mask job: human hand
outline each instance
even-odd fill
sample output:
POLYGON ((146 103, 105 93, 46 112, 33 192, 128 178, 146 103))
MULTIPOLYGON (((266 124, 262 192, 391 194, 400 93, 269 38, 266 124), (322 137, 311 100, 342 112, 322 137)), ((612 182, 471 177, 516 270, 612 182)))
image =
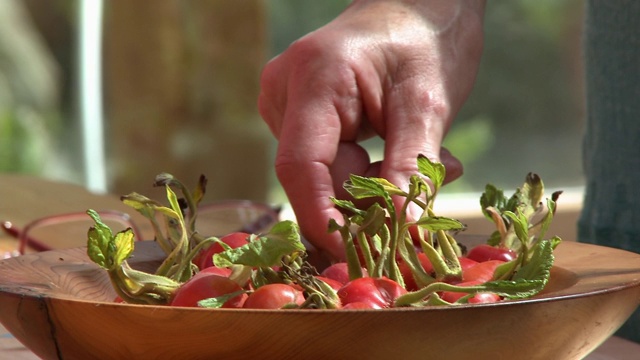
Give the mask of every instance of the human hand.
POLYGON ((345 197, 342 186, 349 174, 383 177, 406 190, 408 177, 417 173, 416 159, 419 153, 445 164, 448 182, 462 173, 462 165, 440 146, 453 119, 473 87, 482 51, 482 19, 484 8, 484 0, 354 0, 350 6, 332 22, 293 43, 287 50, 269 62, 263 70, 259 103, 260 113, 279 142, 275 163, 277 175, 290 201, 303 234, 312 244, 337 259, 345 258, 342 240, 338 233, 328 233, 327 224, 331 218, 341 221, 342 216, 330 200, 330 196, 345 197), (379 163, 371 163, 368 154, 357 142, 377 134, 385 140, 384 159, 379 163))

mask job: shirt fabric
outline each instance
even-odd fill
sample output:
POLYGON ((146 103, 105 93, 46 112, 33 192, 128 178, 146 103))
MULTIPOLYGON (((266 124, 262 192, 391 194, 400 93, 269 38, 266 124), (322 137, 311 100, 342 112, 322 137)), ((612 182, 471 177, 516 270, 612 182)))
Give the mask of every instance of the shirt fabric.
MULTIPOLYGON (((587 4, 584 41, 585 61, 587 117, 583 147, 583 156, 586 185, 584 204, 578 227, 578 241, 613 247, 640 253, 640 0, 589 0, 587 4)), ((615 335, 640 343, 640 308, 631 317, 615 335)))

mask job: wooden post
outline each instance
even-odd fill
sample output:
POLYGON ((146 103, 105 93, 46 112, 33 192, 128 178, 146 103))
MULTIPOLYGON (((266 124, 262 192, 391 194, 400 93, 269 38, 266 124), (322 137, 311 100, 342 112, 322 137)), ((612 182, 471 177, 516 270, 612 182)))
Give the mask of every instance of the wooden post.
POLYGON ((191 186, 202 173, 210 180, 206 200, 238 198, 265 201, 267 196, 271 169, 271 137, 257 110, 260 71, 266 57, 266 21, 263 2, 259 0, 230 1, 226 0, 135 0, 109 0, 105 14, 105 110, 110 191, 121 195, 134 191, 146 194, 155 175, 161 172, 169 172, 191 186))

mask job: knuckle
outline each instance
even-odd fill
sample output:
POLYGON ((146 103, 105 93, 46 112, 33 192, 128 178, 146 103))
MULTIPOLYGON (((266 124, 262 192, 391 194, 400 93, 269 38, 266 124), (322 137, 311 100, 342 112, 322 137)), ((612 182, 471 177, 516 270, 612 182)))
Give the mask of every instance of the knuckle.
POLYGON ((294 157, 281 153, 276 156, 274 167, 276 175, 280 181, 284 184, 289 184, 296 181, 296 177, 297 171, 300 167, 300 164, 296 161, 294 157))
POLYGON ((437 119, 449 119, 452 114, 452 107, 449 101, 446 100, 445 97, 440 94, 436 94, 428 92, 421 97, 422 102, 421 106, 425 109, 437 119))

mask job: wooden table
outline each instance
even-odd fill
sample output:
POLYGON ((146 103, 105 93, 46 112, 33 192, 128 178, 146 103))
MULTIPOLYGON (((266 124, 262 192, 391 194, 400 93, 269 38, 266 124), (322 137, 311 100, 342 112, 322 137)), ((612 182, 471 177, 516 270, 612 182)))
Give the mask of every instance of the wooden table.
MULTIPOLYGON (((9 220, 21 227, 34 219, 45 216, 68 212, 85 211, 89 208, 98 209, 110 209, 123 211, 132 215, 137 224, 144 225, 146 220, 126 206, 121 203, 117 196, 93 194, 79 186, 75 185, 49 181, 28 176, 8 174, 0 174, 0 220, 9 220)), ((617 337, 612 337, 586 358, 588 360, 636 360, 640 351, 640 345, 617 337)), ((33 353, 26 348, 16 339, 0 324, 0 359, 39 359, 33 353)), ((5 251, 15 249, 15 241, 0 232, 0 255, 5 251)), ((142 230, 145 235, 150 234, 150 229, 143 226, 142 230)))
MULTIPOLYGON (((120 201, 119 196, 95 194, 78 185, 52 181, 25 175, 13 174, 0 174, 0 221, 9 221, 17 227, 21 229, 31 221, 48 216, 74 212, 84 212, 89 209, 99 210, 115 210, 129 214, 134 222, 140 226, 144 236, 152 236, 152 231, 146 219, 141 215, 120 201)), ((15 250, 15 241, 0 230, 0 250, 15 250)))
MULTIPOLYGON (((22 228, 31 221, 46 216, 74 212, 83 212, 90 208, 98 210, 116 210, 128 213, 140 227, 145 236, 152 236, 152 231, 147 224, 147 220, 129 207, 120 201, 119 196, 94 194, 80 186, 68 183, 56 182, 30 176, 15 174, 0 174, 0 221, 11 221, 17 228, 22 228)), ((38 359, 35 355, 19 342, 0 324, 0 359, 38 359)), ((8 236, 0 229, 0 255, 17 248, 17 240, 8 236)))

